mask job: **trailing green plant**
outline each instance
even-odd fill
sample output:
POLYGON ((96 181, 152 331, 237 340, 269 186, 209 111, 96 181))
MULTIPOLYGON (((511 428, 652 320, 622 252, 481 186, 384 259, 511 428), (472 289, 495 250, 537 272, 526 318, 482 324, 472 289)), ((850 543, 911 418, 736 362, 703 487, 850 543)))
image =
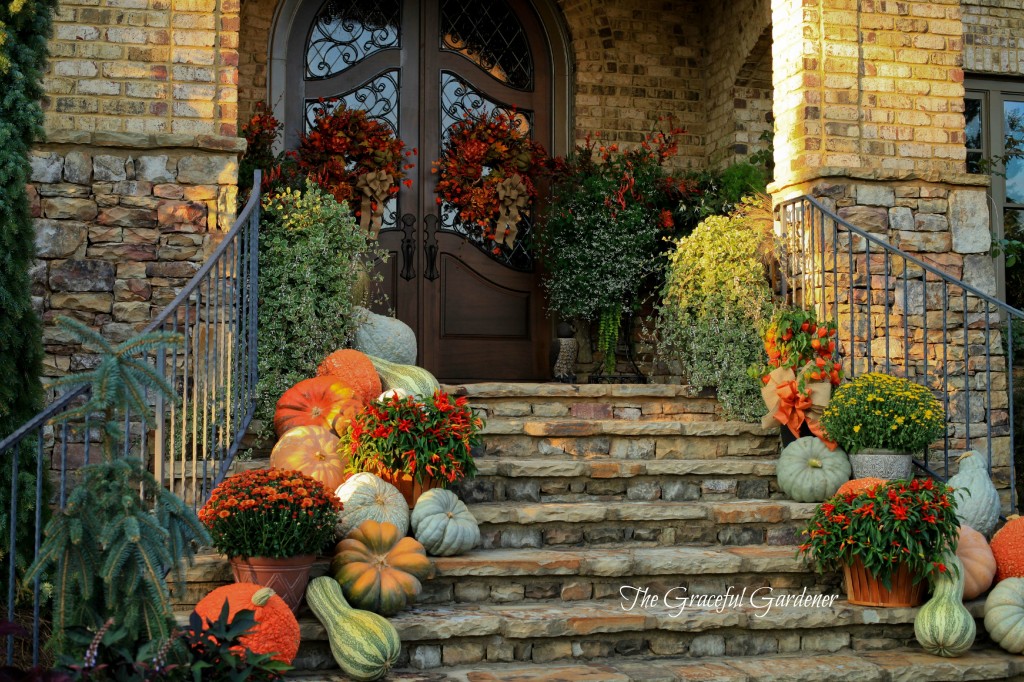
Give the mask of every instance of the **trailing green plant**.
MULTIPOLYGON (((42 137, 42 112, 40 104, 44 94, 41 83, 47 60, 47 47, 56 0, 30 0, 22 2, 0 3, 0 175, 0 280, 0 396, 0 439, 5 438, 42 408, 43 394, 39 379, 42 371, 43 346, 40 320, 32 306, 29 270, 33 266, 35 232, 26 188, 30 179, 30 149, 37 138, 42 137)), ((15 453, 0 453, 0 537, 9 538, 12 524, 16 533, 14 562, 19 577, 32 559, 33 541, 36 534, 36 448, 34 442, 25 442, 15 453), (18 463, 18 516, 11 520, 11 483, 15 456, 18 463)), ((0 557, 0 599, 7 600, 10 555, 5 550, 0 557)), ((43 524, 47 518, 49 509, 43 508, 43 524)))
POLYGON ((769 197, 744 198, 729 216, 712 216, 701 222, 691 235, 678 239, 668 257, 668 265, 656 322, 659 355, 663 360, 679 363, 690 384, 699 390, 715 386, 724 408, 731 417, 758 422, 764 410, 759 381, 749 376, 746 369, 762 360, 762 344, 758 330, 772 316, 773 302, 765 264, 772 251, 772 219, 769 197))
POLYGON ((722 169, 703 169, 685 174, 688 190, 683 196, 677 209, 679 228, 678 234, 687 235, 704 219, 716 215, 720 216, 730 214, 741 202, 744 197, 754 194, 764 194, 772 173, 763 165, 751 162, 739 162, 722 169))
POLYGON ((182 342, 180 335, 164 332, 142 334, 115 346, 80 322, 60 317, 57 323, 86 348, 101 355, 95 369, 55 381, 54 387, 74 390, 85 385, 90 388, 88 401, 59 415, 58 422, 75 422, 91 415, 100 415, 102 461, 83 467, 63 509, 55 513, 45 529, 45 539, 24 581, 46 574, 52 577, 54 625, 51 646, 59 652, 66 643, 66 631, 75 626, 98 628, 110 618, 138 640, 166 641, 174 625, 166 577, 171 570, 180 585, 184 580, 182 560, 191 561, 194 555, 192 543, 209 544, 209 537, 193 511, 184 502, 159 484, 140 459, 118 456, 120 442, 131 435, 121 432, 127 413, 141 419, 150 414, 146 396, 154 392, 173 404, 177 397, 169 383, 147 363, 146 355, 182 342))
POLYGON ((386 260, 386 252, 367 238, 346 206, 308 179, 303 189, 287 189, 264 196, 259 249, 259 296, 257 417, 269 426, 277 401, 285 391, 301 380, 316 375, 319 363, 332 352, 346 345, 357 325, 354 307, 361 302, 355 299, 355 285, 362 269, 377 260, 386 260))

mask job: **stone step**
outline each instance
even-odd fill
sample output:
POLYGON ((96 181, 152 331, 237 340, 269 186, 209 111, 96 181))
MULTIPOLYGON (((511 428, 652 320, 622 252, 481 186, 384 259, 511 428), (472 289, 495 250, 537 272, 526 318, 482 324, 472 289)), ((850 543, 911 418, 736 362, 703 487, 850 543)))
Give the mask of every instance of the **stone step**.
MULTIPOLYGON (((722 656, 697 659, 685 656, 656 658, 618 657, 561 664, 514 663, 460 666, 429 671, 405 668, 394 671, 389 678, 412 682, 788 682, 929 682, 1001 680, 1024 680, 1024 659, 996 649, 976 649, 959 658, 951 659, 932 656, 917 648, 908 647, 881 651, 853 651, 844 648, 834 653, 760 655, 755 657, 722 656)), ((299 682, 345 682, 349 679, 338 672, 319 671, 289 674, 287 679, 299 682)))
MULTIPOLYGON (((568 601, 621 598, 624 585, 644 586, 653 592, 663 593, 672 588, 685 588, 688 594, 722 594, 731 588, 735 590, 769 587, 779 593, 787 592, 835 590, 838 580, 833 577, 816 575, 797 557, 793 547, 742 546, 732 547, 642 547, 630 544, 605 548, 521 549, 476 550, 459 557, 434 557, 435 577, 424 582, 424 590, 417 602, 423 604, 478 602, 503 603, 557 599, 568 601)), ((186 589, 176 602, 180 607, 192 606, 215 587, 232 581, 230 566, 225 558, 210 551, 197 556, 195 565, 188 569, 186 589)), ((312 571, 313 577, 327 573, 329 560, 321 557, 312 571)))
POLYGON ((698 543, 729 545, 794 545, 799 543, 800 532, 817 507, 812 503, 799 503, 786 500, 756 500, 675 502, 660 500, 651 502, 631 501, 508 504, 504 502, 474 504, 469 507, 480 524, 483 548, 508 547, 512 548, 575 545, 599 546, 631 541, 665 546, 698 543))
POLYGON ((774 479, 776 467, 776 459, 726 458, 711 460, 643 460, 621 459, 579 460, 549 458, 539 459, 499 459, 483 457, 477 460, 477 477, 458 484, 454 489, 468 503, 495 502, 567 502, 662 499, 672 501, 758 499, 783 498, 774 479))
POLYGON ((442 387, 451 393, 468 397, 472 405, 490 418, 512 417, 525 418, 571 417, 581 419, 611 419, 641 421, 715 421, 723 419, 721 406, 714 397, 700 397, 691 387, 678 385, 591 385, 483 383, 442 387))
MULTIPOLYGON (((856 606, 830 595, 814 605, 772 602, 765 599, 796 599, 799 595, 747 595, 738 598, 739 603, 684 604, 671 598, 667 605, 631 605, 612 601, 540 602, 509 605, 463 604, 444 606, 419 605, 390 619, 402 638, 403 652, 397 666, 424 669, 469 665, 519 662, 540 664, 608 658, 671 657, 763 656, 784 653, 822 654, 851 649, 859 653, 914 645, 913 621, 917 608, 875 608, 856 606)), ((302 642, 295 666, 302 670, 335 669, 323 626, 305 610, 299 613, 302 642)), ((977 620, 983 614, 983 600, 967 604, 977 620)), ((983 626, 979 623, 979 648, 986 645, 983 626)))
POLYGON ((487 422, 483 433, 486 447, 482 457, 527 458, 599 459, 603 458, 640 460, 669 459, 707 460, 725 457, 776 457, 779 452, 779 430, 764 430, 759 425, 733 421, 628 421, 622 420, 532 419, 496 418, 487 422))

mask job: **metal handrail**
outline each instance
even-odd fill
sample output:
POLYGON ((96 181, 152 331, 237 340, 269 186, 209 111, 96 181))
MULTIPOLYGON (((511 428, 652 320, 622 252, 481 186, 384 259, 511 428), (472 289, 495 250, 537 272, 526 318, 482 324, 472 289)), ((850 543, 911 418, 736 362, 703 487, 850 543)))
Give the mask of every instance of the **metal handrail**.
POLYGON ((778 272, 780 296, 791 304, 814 309, 839 323, 841 355, 851 378, 863 363, 873 372, 876 364, 885 371, 902 368, 904 375, 928 386, 940 397, 948 427, 942 443, 942 462, 929 462, 929 449, 916 464, 928 474, 947 479, 953 471, 950 453, 977 448, 980 439, 987 443, 989 468, 993 471, 993 439, 1008 436, 1008 460, 997 467, 1008 470, 1009 508, 1015 508, 1015 439, 1013 383, 1013 320, 1024 320, 1024 312, 913 255, 838 216, 816 198, 805 195, 780 202, 777 207, 777 232, 782 248, 778 272), (1005 323, 1004 349, 993 343, 994 336, 1000 334, 1005 323), (932 370, 941 365, 940 379, 929 372, 930 352, 934 353, 932 370), (984 414, 980 423, 974 423, 970 412, 980 408, 984 414), (1005 372, 1005 380, 993 387, 993 378, 1005 372), (951 372, 956 371, 956 381, 963 385, 950 387, 951 372), (890 324, 898 309, 902 324, 890 324), (883 315, 885 323, 877 327, 871 322, 883 315), (902 327, 902 339, 892 340, 902 327), (1005 356, 1005 370, 1000 369, 1000 359, 1005 356), (1005 402, 998 394, 1005 390, 1005 402), (858 363, 857 350, 863 348, 858 363), (961 348, 951 355, 950 348, 961 348))

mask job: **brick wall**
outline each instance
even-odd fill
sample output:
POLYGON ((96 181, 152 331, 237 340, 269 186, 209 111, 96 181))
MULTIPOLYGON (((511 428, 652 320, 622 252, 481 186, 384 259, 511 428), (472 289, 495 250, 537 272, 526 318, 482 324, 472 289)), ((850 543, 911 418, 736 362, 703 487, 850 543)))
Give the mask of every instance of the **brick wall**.
POLYGON ((1024 5, 1018 0, 962 0, 964 36, 964 67, 968 72, 1001 75, 1024 75, 1024 5))
POLYGON ((105 0, 102 5, 95 0, 67 0, 61 3, 55 20, 49 69, 45 81, 46 129, 53 131, 87 131, 235 136, 237 132, 238 0, 105 0))

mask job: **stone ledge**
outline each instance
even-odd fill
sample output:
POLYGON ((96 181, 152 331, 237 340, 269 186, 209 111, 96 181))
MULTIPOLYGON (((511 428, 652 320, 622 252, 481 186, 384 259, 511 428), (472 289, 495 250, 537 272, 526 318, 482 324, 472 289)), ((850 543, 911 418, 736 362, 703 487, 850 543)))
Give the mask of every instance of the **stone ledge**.
POLYGON ((932 173, 922 174, 916 171, 898 172, 888 171, 884 172, 837 167, 822 167, 799 171, 786 180, 773 182, 768 185, 767 192, 775 197, 794 187, 808 183, 831 179, 865 180, 883 183, 910 182, 975 187, 989 187, 990 177, 977 174, 948 174, 932 173))
POLYGON ((810 519, 817 505, 813 503, 800 503, 787 500, 738 500, 726 502, 650 502, 624 501, 602 502, 534 503, 512 506, 505 502, 494 502, 469 505, 469 509, 480 524, 506 524, 525 525, 555 523, 574 523, 711 520, 719 524, 770 524, 793 520, 810 519))
POLYGON ((45 139, 37 142, 35 147, 43 147, 47 145, 69 145, 95 147, 144 149, 175 149, 184 148, 218 152, 229 152, 239 154, 245 151, 247 143, 245 138, 210 135, 155 134, 112 132, 99 132, 55 130, 46 132, 45 139))

